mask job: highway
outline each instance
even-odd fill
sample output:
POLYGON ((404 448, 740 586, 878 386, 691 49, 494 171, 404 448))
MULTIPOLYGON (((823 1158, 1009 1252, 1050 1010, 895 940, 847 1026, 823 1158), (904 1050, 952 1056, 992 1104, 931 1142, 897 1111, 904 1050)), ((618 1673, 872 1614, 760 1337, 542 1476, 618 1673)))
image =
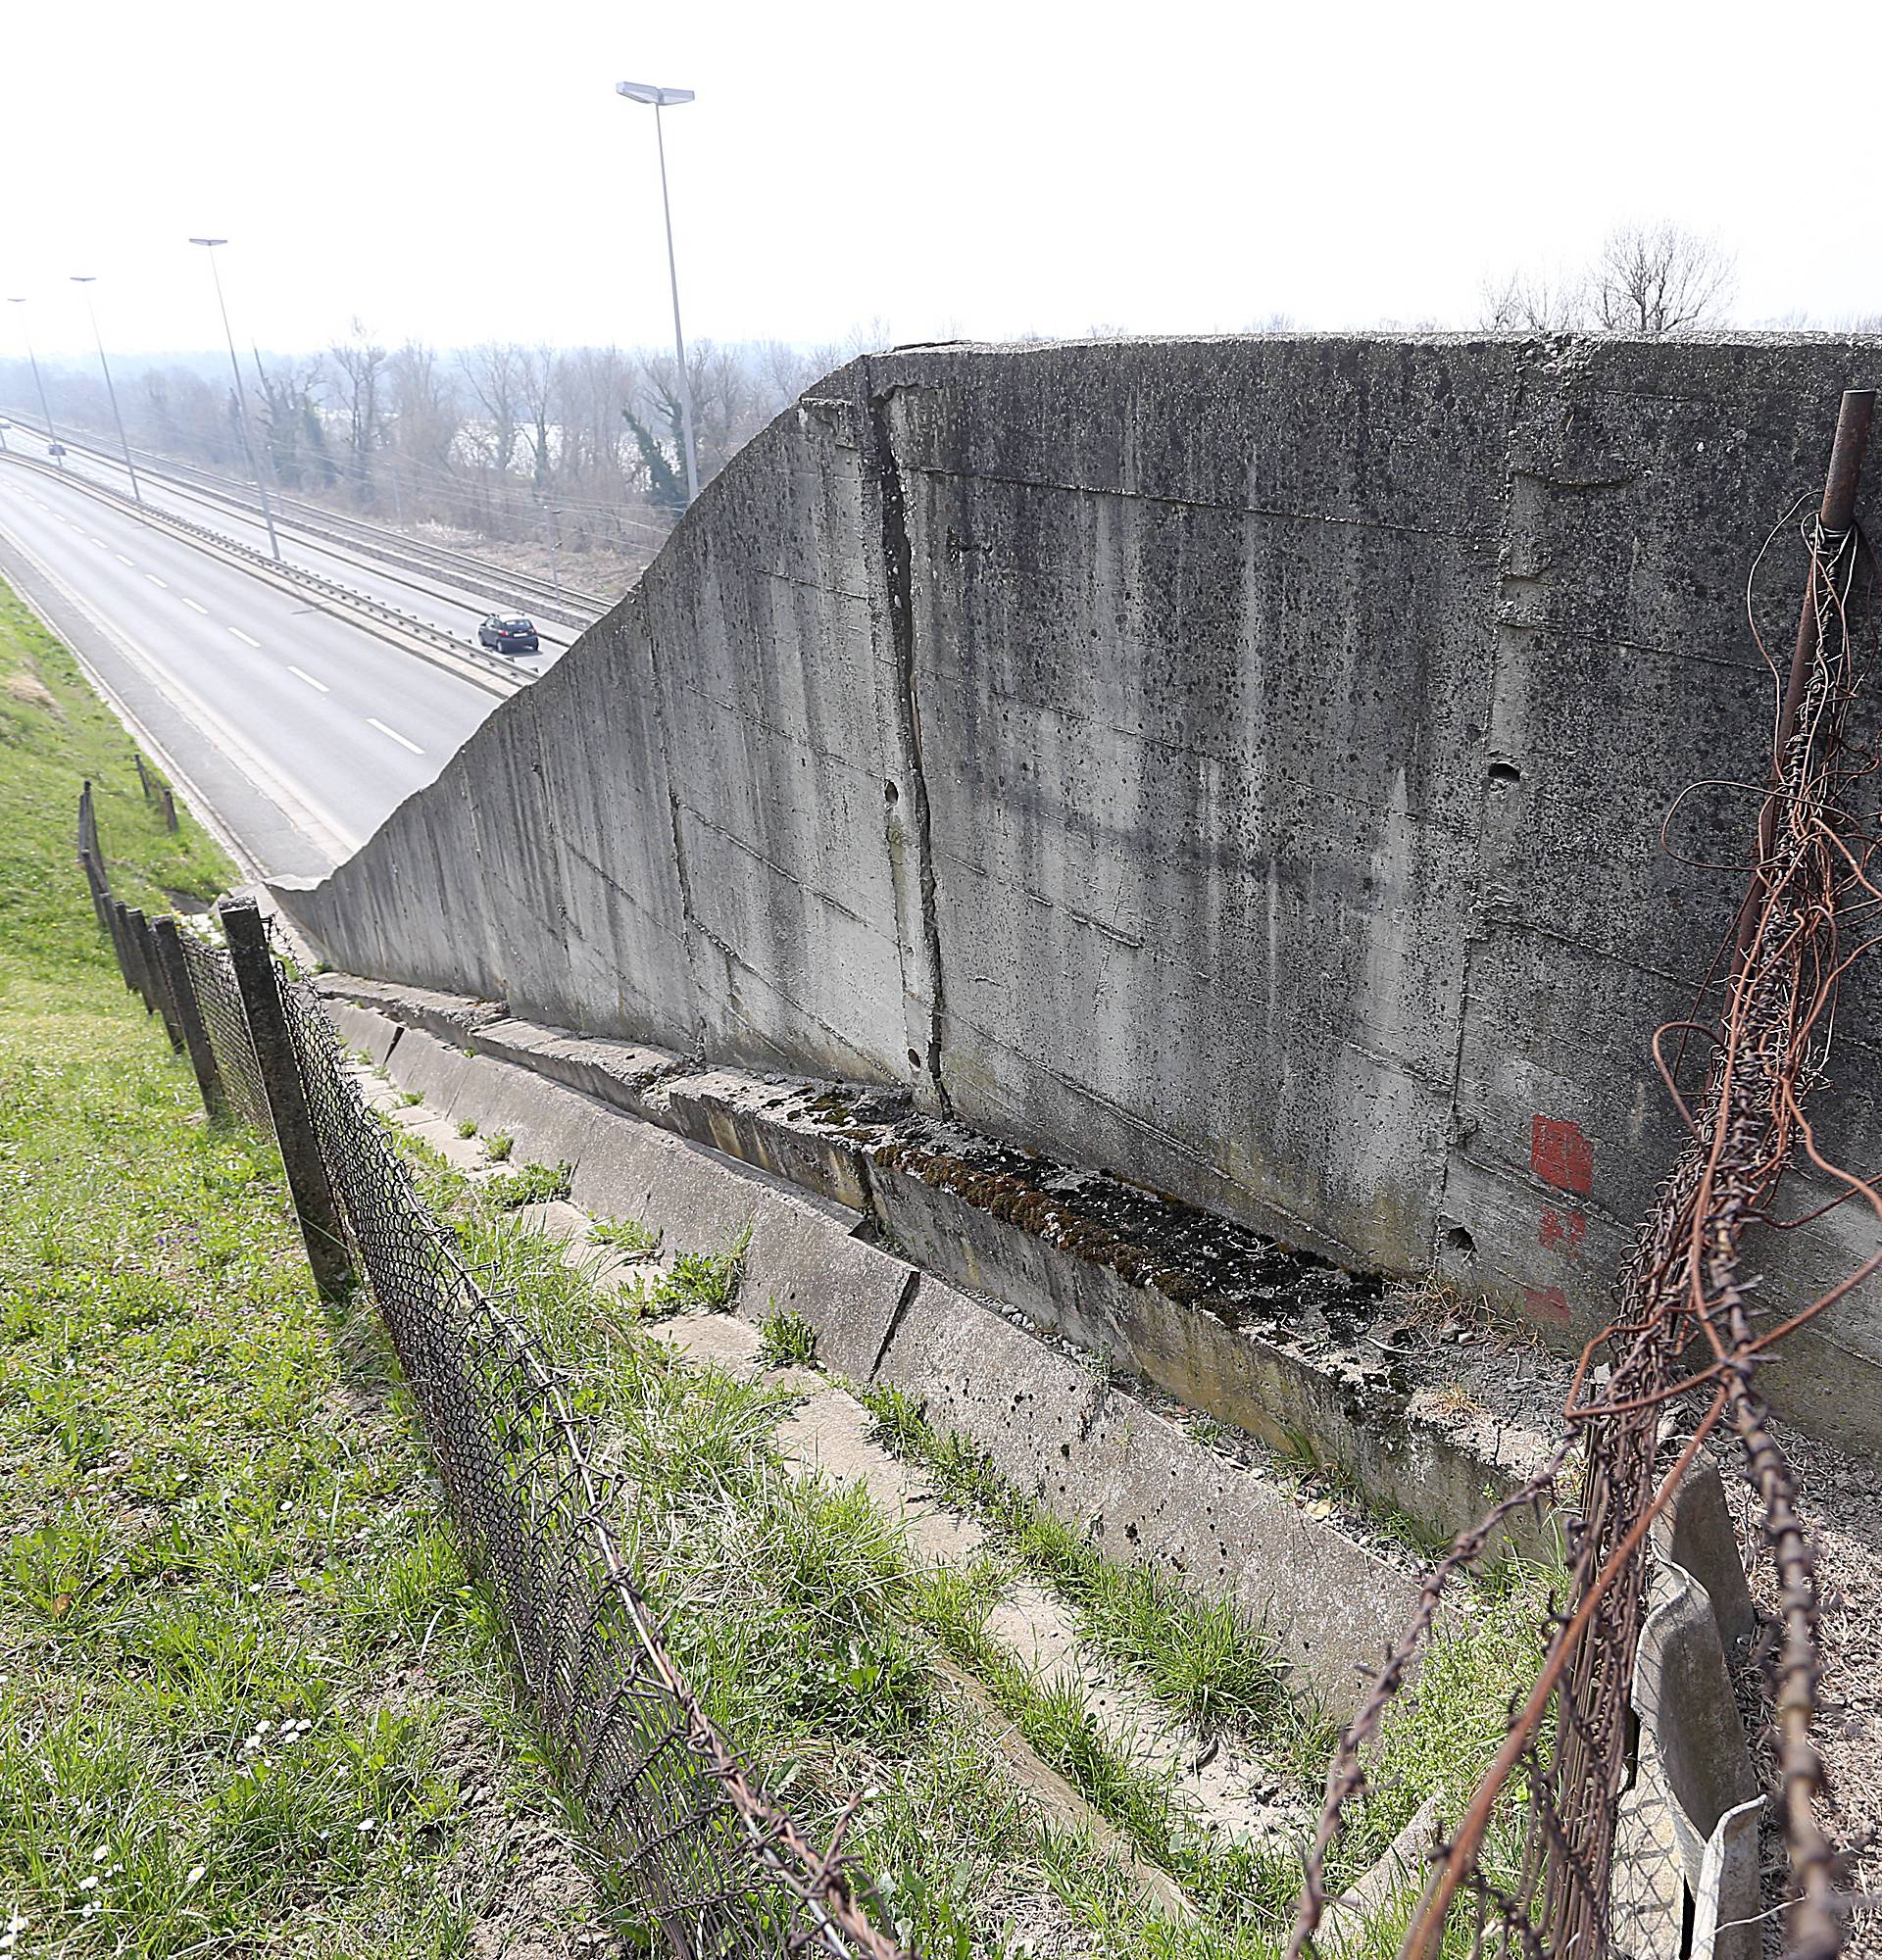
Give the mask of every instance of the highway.
POLYGON ((351 854, 408 794, 428 782, 498 703, 497 696, 228 563, 46 472, 0 460, 0 572, 30 600, 143 730, 150 750, 193 805, 208 812, 250 874, 319 874, 351 854))
MULTIPOLYGON (((375 563, 369 551, 348 548, 306 533, 289 520, 276 520, 276 532, 284 559, 341 582, 386 605, 411 613, 469 641, 473 639, 478 623, 493 612, 513 610, 488 597, 456 591, 444 577, 375 563)), ((140 461, 136 475, 143 497, 152 507, 212 527, 244 544, 268 550, 267 532, 252 495, 246 507, 177 479, 169 479, 140 461)), ((75 442, 63 431, 66 472, 125 493, 130 485, 124 466, 88 438, 75 442)), ((540 670, 577 638, 580 629, 537 618, 542 655, 520 663, 540 670)), ((15 419, 4 433, 10 448, 40 461, 49 461, 46 437, 15 419)))

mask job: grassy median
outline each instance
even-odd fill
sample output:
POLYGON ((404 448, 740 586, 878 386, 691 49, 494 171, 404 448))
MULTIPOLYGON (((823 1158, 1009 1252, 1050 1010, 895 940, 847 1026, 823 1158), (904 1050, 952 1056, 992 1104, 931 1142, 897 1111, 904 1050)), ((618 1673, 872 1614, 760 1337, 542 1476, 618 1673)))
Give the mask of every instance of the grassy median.
POLYGON ((93 921, 72 845, 80 779, 92 778, 110 873, 122 897, 156 908, 207 900, 232 875, 217 847, 188 818, 173 836, 141 794, 127 740, 59 645, 0 586, 0 1953, 166 1955, 292 1952, 370 1956, 578 1950, 592 1908, 521 1733, 512 1725, 499 1638, 457 1560, 371 1325, 329 1319, 314 1298, 272 1151, 203 1120, 192 1078, 121 980, 93 921))

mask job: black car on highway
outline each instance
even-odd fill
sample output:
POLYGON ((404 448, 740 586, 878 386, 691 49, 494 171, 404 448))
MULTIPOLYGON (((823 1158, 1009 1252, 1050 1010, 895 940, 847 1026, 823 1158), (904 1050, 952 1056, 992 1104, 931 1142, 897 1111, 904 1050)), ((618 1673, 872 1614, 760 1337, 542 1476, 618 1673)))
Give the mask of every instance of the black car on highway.
POLYGON ((484 619, 478 628, 478 641, 484 647, 506 655, 535 654, 539 648, 538 636, 532 622, 525 617, 513 614, 492 614, 484 619))

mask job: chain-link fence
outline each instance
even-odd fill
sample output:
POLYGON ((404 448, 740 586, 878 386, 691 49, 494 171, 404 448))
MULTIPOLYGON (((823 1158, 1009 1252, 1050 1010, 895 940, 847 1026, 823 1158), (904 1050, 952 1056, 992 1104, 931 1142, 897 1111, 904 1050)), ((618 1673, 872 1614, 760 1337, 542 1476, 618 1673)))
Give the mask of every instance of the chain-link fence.
POLYGON ((467 1563, 503 1616, 531 1705, 591 1844, 607 1856, 647 1922, 680 1960, 740 1960, 801 1952, 904 1960, 898 1943, 877 1929, 871 1887, 831 1841, 820 1847, 765 1793, 753 1769, 706 1714, 669 1650, 622 1548, 631 1514, 629 1490, 595 1464, 551 1364, 530 1335, 465 1268, 452 1234, 426 1209, 387 1130, 366 1103, 316 996, 272 956, 252 907, 223 906, 228 945, 119 906, 101 876, 94 888, 125 979, 190 1054, 209 1108, 276 1136, 317 1274, 350 1268, 369 1284, 412 1393, 467 1563), (270 1077, 277 1055, 293 1079, 270 1077))
POLYGON ((266 1135, 272 1132, 272 1119, 252 1038, 226 952, 192 932, 179 932, 177 936, 188 978, 188 989, 202 1021, 223 1095, 232 1115, 266 1135))

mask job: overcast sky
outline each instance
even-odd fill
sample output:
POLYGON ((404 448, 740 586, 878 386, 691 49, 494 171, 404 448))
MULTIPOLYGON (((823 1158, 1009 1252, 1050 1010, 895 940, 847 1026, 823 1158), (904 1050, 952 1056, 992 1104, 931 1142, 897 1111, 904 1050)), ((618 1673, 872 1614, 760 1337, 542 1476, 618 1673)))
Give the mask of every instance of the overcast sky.
MULTIPOLYGON (((1072 4, 718 0, 449 0, 107 3, 12 9, 0 122, 0 292, 28 294, 35 341, 47 353, 89 348, 72 272, 91 272, 110 346, 124 353, 213 347, 218 323, 196 232, 228 235, 223 267, 238 338, 279 350, 323 346, 358 314, 383 339, 659 343, 670 335, 651 112, 615 97, 619 77, 694 87, 700 99, 666 116, 688 334, 821 343, 878 321, 887 338, 1237 330, 1285 313, 1306 327, 1473 320, 1487 274, 1584 261, 1615 220, 1670 218, 1724 237, 1737 253, 1741 318, 1882 311, 1882 263, 1840 177, 1873 183, 1867 125, 1853 129, 1839 167, 1828 114, 1798 107, 1819 58, 1854 61, 1876 17, 1831 0, 1794 28, 1771 12, 1640 0, 1575 6, 1072 4)), ((0 356, 19 353, 19 320, 8 308, 0 356)))

